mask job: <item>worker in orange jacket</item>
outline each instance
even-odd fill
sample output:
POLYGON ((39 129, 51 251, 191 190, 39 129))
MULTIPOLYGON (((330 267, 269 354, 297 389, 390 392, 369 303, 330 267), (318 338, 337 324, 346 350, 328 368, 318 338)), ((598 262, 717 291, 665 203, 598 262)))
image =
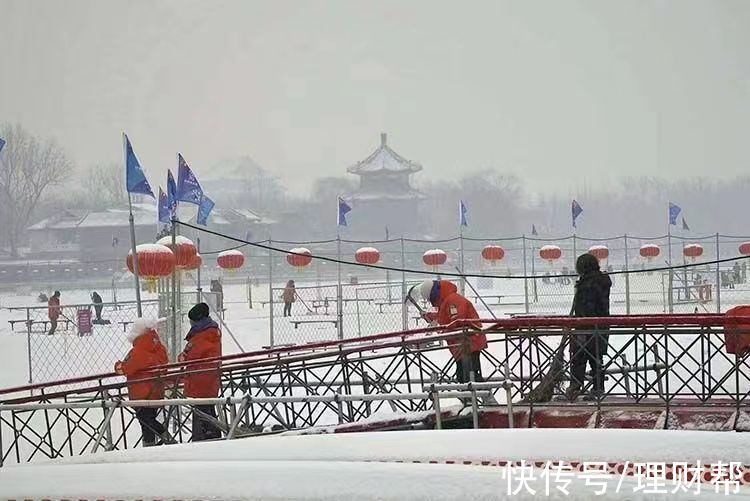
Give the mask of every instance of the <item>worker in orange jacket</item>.
POLYGON ((429 323, 460 328, 464 328, 468 331, 478 331, 468 336, 458 336, 449 340, 448 347, 457 365, 456 376, 459 382, 464 383, 469 382, 473 371, 475 383, 484 381, 481 373, 480 352, 488 346, 485 334, 481 332, 481 323, 477 321, 479 316, 473 304, 458 292, 456 285, 451 282, 443 280, 427 280, 422 283, 419 288, 422 298, 436 308, 437 312, 429 312, 424 315, 425 320, 429 323))
MULTIPOLYGON (((115 372, 126 376, 128 384, 128 395, 131 400, 160 400, 164 398, 164 381, 160 378, 166 371, 157 367, 168 364, 168 358, 166 349, 160 340, 156 328, 158 320, 151 318, 138 318, 133 323, 127 337, 133 346, 123 361, 118 361, 115 365, 115 372)), ((154 407, 137 407, 135 414, 141 426, 144 447, 156 445, 156 436, 161 437, 162 443, 171 441, 164 425, 157 420, 158 408, 154 407)))
MULTIPOLYGON (((186 337, 187 345, 177 360, 181 362, 191 362, 206 359, 214 359, 222 356, 221 332, 216 322, 210 318, 210 311, 207 303, 198 303, 188 312, 191 328, 186 337)), ((192 398, 218 398, 220 389, 220 362, 215 360, 198 363, 192 363, 187 366, 184 387, 185 396, 192 398)), ((216 419, 217 415, 215 405, 199 405, 194 407, 192 426, 192 441, 197 441, 220 438, 220 430, 216 428, 210 418, 216 419)))

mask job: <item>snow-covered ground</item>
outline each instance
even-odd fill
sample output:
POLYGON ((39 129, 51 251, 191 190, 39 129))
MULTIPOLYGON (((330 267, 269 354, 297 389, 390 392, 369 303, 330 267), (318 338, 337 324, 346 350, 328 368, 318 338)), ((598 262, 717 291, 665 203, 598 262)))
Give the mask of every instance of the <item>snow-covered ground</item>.
MULTIPOLYGON (((99 327, 95 325, 93 337, 77 337, 74 329, 60 329, 54 339, 43 335, 41 323, 31 337, 31 351, 33 382, 48 381, 89 374, 108 372, 114 362, 128 350, 122 329, 108 328, 106 339, 96 335, 99 327)), ((284 319, 279 298, 286 279, 280 279, 274 286, 274 344, 293 344, 337 339, 335 292, 335 284, 297 281, 299 300, 294 304, 292 317, 284 319)), ((344 285, 343 336, 349 338, 402 330, 401 282, 392 282, 389 288, 381 284, 344 285)), ((252 286, 253 308, 249 308, 247 284, 243 283, 225 284, 225 305, 224 354, 256 350, 271 344, 269 292, 267 283, 252 286)), ((30 314, 41 320, 46 319, 46 307, 35 299, 39 291, 26 288, 17 292, 0 294, 0 361, 5 369, 0 372, 0 387, 24 385, 29 382, 29 354, 24 325, 17 323, 13 332, 8 321, 25 318, 27 313, 22 309, 12 310, 8 308, 36 307, 30 314)), ((475 296, 474 289, 485 298, 487 305, 479 303, 477 308, 482 317, 501 316, 525 312, 523 279, 471 279, 472 288, 467 286, 467 296, 475 296)), ((655 273, 633 275, 630 279, 631 313, 659 313, 665 311, 663 277, 655 273)), ((556 282, 544 284, 538 279, 536 285, 529 281, 530 312, 538 314, 566 314, 572 298, 572 286, 556 282)), ((750 301, 749 284, 739 284, 735 290, 722 292, 722 310, 750 301)), ((625 281, 623 275, 614 276, 612 299, 612 313, 625 313, 625 281)), ((67 289, 61 285, 63 306, 88 302, 91 291, 77 285, 67 289)), ((118 283, 117 300, 124 301, 135 299, 130 279, 126 274, 118 283)), ((701 311, 715 311, 715 302, 702 305, 691 304, 677 305, 676 311, 692 311, 698 305, 701 311)), ((195 288, 194 276, 186 275, 182 289, 187 293, 195 288)), ((416 326, 416 313, 412 308, 407 315, 409 329, 416 326)), ((113 301, 113 291, 98 289, 105 302, 113 301)), ((155 299, 157 295, 145 293, 143 299, 155 299)))
POLYGON ((620 430, 519 429, 515 430, 448 430, 283 437, 279 436, 112 452, 0 469, 0 495, 4 498, 136 499, 141 498, 224 499, 336 499, 429 499, 433 500, 462 499, 719 499, 727 488, 733 497, 750 499, 750 491, 739 483, 690 485, 685 491, 678 491, 682 481, 657 474, 648 478, 640 474, 591 473, 601 462, 658 465, 664 463, 711 464, 737 462, 750 465, 750 436, 731 433, 620 430), (556 474, 554 469, 547 468, 546 461, 581 462, 586 472, 556 474), (505 466, 507 461, 525 461, 524 465, 505 466))

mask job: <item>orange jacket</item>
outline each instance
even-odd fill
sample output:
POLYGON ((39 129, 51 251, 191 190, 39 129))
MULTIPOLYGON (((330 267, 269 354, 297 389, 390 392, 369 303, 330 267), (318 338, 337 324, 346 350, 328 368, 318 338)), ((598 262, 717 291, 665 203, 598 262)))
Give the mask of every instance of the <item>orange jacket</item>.
MULTIPOLYGON (((441 325, 449 325, 471 329, 481 329, 481 323, 471 321, 480 318, 472 303, 458 292, 456 285, 448 281, 439 281, 440 292, 437 301, 437 322, 441 325)), ((470 352, 478 352, 488 347, 486 335, 480 332, 470 336, 470 352)), ((464 337, 457 337, 449 341, 449 348, 455 360, 460 360, 463 355, 462 345, 464 337)))
POLYGON ((48 299, 48 316, 50 320, 56 320, 59 318, 61 311, 60 302, 59 298, 53 296, 48 299))
POLYGON ((134 340, 133 347, 124 360, 116 365, 116 371, 125 375, 128 382, 128 392, 130 400, 158 400, 164 398, 164 380, 155 380, 137 382, 137 380, 155 377, 165 373, 165 370, 156 370, 152 368, 168 364, 168 358, 166 349, 160 340, 155 330, 149 329, 134 340))
MULTIPOLYGON (((222 356, 221 333, 217 325, 211 318, 207 318, 192 327, 186 338, 188 342, 179 359, 182 363, 209 358, 213 358, 222 356)), ((220 361, 215 361, 192 364, 185 368, 189 372, 212 368, 216 370, 186 375, 184 381, 184 392, 187 397, 198 398, 213 398, 218 397, 220 388, 220 361)))

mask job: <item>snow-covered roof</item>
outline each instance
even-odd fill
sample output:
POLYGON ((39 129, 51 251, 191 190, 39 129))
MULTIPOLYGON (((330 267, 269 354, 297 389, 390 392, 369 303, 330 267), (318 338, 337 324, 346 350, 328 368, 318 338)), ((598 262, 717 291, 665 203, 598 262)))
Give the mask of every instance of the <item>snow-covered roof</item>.
POLYGON ((384 171, 391 172, 398 172, 415 173, 422 170, 422 166, 403 157, 390 148, 387 144, 387 135, 381 132, 381 144, 370 156, 354 165, 347 168, 347 172, 360 175, 384 171))
MULTIPOLYGON (((96 212, 92 212, 88 214, 76 225, 80 228, 115 227, 128 226, 129 222, 129 213, 127 210, 111 209, 106 211, 96 212)), ((156 225, 157 222, 155 213, 148 211, 134 210, 134 221, 136 225, 147 225, 151 224, 156 225)))
POLYGON ((405 192, 358 192, 351 195, 352 200, 368 201, 371 200, 401 200, 422 199, 426 198, 425 195, 418 191, 413 189, 405 192))

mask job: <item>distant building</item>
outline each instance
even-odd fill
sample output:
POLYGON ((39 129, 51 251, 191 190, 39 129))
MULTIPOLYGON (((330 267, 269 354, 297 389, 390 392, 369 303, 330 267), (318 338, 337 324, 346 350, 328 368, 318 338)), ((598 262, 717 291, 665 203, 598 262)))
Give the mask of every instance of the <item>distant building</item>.
POLYGON ((406 236, 418 234, 419 228, 419 218, 420 202, 425 198, 423 194, 411 186, 411 176, 422 170, 422 166, 401 156, 388 146, 386 133, 381 133, 381 142, 379 147, 365 159, 348 168, 347 172, 359 176, 360 182, 359 188, 351 197, 354 209, 350 215, 352 233, 369 238, 381 237, 387 226, 391 236, 406 236))
MULTIPOLYGON (((24 257, 30 259, 45 259, 49 260, 68 259, 79 259, 83 261, 97 261, 115 259, 123 259, 130 247, 129 214, 127 210, 116 209, 94 212, 81 212, 66 210, 43 220, 27 228, 29 248, 24 257)), ((155 206, 136 204, 133 209, 137 243, 153 242, 157 230, 155 206)))

